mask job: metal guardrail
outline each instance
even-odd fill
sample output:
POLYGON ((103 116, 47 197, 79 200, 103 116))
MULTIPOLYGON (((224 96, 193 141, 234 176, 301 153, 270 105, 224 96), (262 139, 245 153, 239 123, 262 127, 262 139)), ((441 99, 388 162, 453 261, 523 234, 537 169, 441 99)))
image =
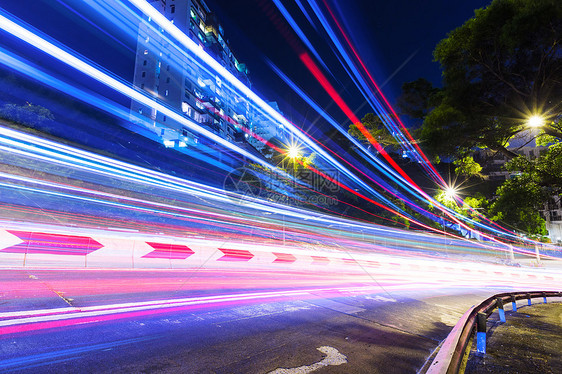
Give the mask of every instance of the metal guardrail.
POLYGON ((542 298, 546 304, 547 297, 562 297, 562 292, 544 291, 535 291, 531 292, 501 293, 490 297, 478 305, 474 306, 465 313, 454 327, 441 346, 441 347, 425 374, 455 374, 459 372, 464 357, 474 330, 477 330, 477 348, 480 352, 482 348, 482 337, 484 337, 484 353, 485 347, 486 319, 498 308, 501 322, 505 322, 505 316, 503 308, 504 302, 512 302, 512 307, 515 312, 516 308, 516 300, 528 299, 528 305, 531 305, 531 298, 542 298))

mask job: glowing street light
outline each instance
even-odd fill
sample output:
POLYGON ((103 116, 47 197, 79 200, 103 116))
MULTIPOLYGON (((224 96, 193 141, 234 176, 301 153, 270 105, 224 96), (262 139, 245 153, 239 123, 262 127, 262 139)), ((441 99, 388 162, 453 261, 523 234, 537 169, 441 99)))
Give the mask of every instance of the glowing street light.
POLYGON ((445 196, 447 200, 455 200, 455 199, 457 195, 457 190, 453 187, 450 186, 445 189, 445 196))
POLYGON ((545 121, 543 117, 539 115, 534 115, 530 117, 529 117, 527 121, 527 124, 529 127, 536 128, 543 126, 545 121))
POLYGON ((300 151, 299 147, 293 144, 291 145, 290 145, 287 151, 287 153, 288 157, 294 160, 300 157, 300 151))

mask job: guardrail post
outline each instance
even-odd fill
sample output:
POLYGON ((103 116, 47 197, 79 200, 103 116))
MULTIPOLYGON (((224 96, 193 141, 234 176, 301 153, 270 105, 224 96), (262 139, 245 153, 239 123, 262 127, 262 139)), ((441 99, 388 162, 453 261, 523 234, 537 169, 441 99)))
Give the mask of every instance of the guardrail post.
POLYGON ((487 317, 486 313, 478 312, 477 317, 477 352, 480 353, 485 354, 486 352, 486 323, 487 317))
POLYGON ((515 295, 511 295, 512 305, 512 311, 517 311, 517 308, 515 295))
POLYGON ((547 300, 546 293, 543 292, 542 295, 543 295, 543 299, 545 304, 547 303, 547 300))
POLYGON ((500 298, 496 298, 496 305, 498 309, 498 313, 500 318, 500 322, 505 323, 506 321, 504 308, 503 304, 503 300, 500 298))

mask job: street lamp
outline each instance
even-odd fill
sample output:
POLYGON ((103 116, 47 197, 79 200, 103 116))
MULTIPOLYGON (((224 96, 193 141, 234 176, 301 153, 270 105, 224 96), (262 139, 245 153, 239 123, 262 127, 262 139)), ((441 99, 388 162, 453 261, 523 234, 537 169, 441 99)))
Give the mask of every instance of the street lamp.
POLYGON ((297 159, 301 157, 300 151, 301 151, 299 146, 295 143, 291 143, 288 148, 287 151, 287 157, 291 159, 293 163, 293 178, 297 177, 296 176, 296 170, 297 166, 296 165, 297 159))
POLYGON ((299 157, 300 157, 300 150, 298 146, 294 144, 291 144, 288 149, 287 152, 288 157, 292 159, 293 159, 293 161, 299 157))
POLYGON ((456 188, 452 187, 453 186, 448 186, 445 190, 445 198, 448 200, 455 200, 456 196, 457 196, 457 192, 456 188))
POLYGON ((532 116, 528 118, 527 123, 528 126, 533 128, 537 128, 543 126, 545 121, 543 117, 539 115, 532 115, 532 116))

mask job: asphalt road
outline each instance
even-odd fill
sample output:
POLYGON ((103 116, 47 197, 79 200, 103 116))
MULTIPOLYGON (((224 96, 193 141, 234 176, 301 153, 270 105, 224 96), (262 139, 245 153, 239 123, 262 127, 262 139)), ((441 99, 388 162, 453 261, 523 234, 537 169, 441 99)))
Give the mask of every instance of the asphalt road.
POLYGON ((349 284, 315 285, 319 278, 297 287, 288 287, 279 276, 247 274, 245 279, 240 273, 216 272, 198 280, 200 287, 179 286, 194 280, 188 272, 127 271, 127 276, 114 271, 44 271, 5 270, 0 273, 2 284, 7 285, 13 280, 14 289, 2 291, 0 302, 0 372, 56 373, 268 373, 280 368, 301 368, 296 371, 278 370, 274 373, 305 373, 315 369, 323 373, 412 373, 419 369, 468 307, 490 295, 504 290, 490 289, 425 289, 413 286, 394 288, 389 284, 383 286, 389 293, 377 285, 366 282, 349 284), (198 298, 220 298, 219 302, 193 302, 198 298), (165 305, 163 301, 183 300, 184 304, 165 305), (232 295, 262 295, 237 300, 232 295), (263 287, 268 278, 271 286, 263 287))

